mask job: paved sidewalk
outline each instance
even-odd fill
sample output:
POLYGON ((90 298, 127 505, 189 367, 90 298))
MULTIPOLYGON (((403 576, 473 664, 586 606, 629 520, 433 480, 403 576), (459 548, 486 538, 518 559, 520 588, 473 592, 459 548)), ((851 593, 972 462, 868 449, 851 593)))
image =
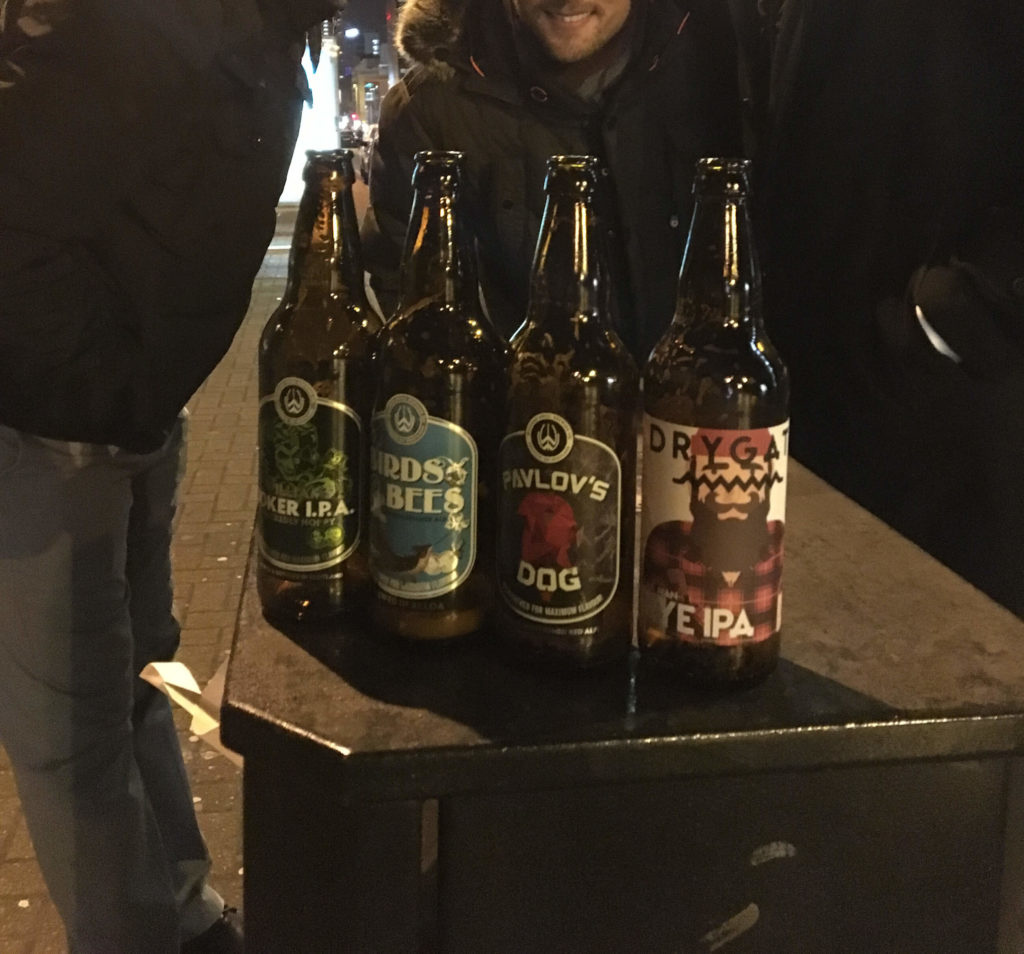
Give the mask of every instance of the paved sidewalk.
MULTIPOLYGON (((178 659, 188 665, 202 686, 229 654, 257 497, 256 474, 257 343, 263 326, 283 290, 294 210, 282 210, 277 235, 255 285, 250 310, 227 356, 190 403, 189 457, 173 554, 178 612, 184 630, 178 659)), ((0 748, 0 954, 66 954, 63 926, 46 892, 22 816, 9 763, 0 748)), ((241 789, 239 769, 188 733, 188 716, 179 710, 177 715, 185 761, 189 771, 199 819, 214 862, 212 882, 232 905, 242 903, 241 789)))

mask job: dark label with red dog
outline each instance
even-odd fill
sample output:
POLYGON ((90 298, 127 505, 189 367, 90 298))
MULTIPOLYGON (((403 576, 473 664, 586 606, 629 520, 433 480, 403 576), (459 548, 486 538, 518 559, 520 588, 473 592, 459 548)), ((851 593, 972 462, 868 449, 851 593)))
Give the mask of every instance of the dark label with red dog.
POLYGON ((577 434, 563 417, 552 412, 533 416, 523 430, 507 434, 500 448, 501 494, 499 512, 497 567, 499 589, 504 602, 519 615, 535 622, 556 625, 579 623, 601 612, 612 599, 618 586, 621 491, 621 464, 613 450, 598 440, 577 434))

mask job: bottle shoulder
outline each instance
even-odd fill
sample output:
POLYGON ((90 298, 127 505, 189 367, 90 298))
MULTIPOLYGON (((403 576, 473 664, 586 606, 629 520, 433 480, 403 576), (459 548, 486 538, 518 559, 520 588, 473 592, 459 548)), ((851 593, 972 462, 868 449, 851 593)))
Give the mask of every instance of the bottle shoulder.
POLYGON ((625 455, 632 454, 632 439, 639 402, 639 371, 633 358, 625 348, 611 339, 583 342, 525 333, 514 335, 509 378, 506 428, 509 433, 523 427, 537 414, 555 414, 568 422, 575 432, 598 439, 625 455))
POLYGON ((645 412, 682 424, 736 428, 771 426, 787 420, 789 403, 789 377, 787 368, 776 350, 766 338, 754 336, 745 341, 725 339, 710 343, 705 340, 696 345, 691 334, 667 334, 655 347, 643 370, 642 379, 645 412))
POLYGON ((331 359, 336 360, 370 358, 381 326, 380 318, 369 308, 335 303, 326 308, 297 305, 281 305, 270 317, 262 332, 259 347, 260 355, 266 358, 276 355, 286 359, 288 355, 302 355, 320 360, 331 359))
POLYGON ((526 322, 513 336, 510 342, 511 368, 516 369, 547 367, 553 373, 569 377, 587 376, 597 374, 638 382, 640 370, 634 358, 613 329, 606 327, 596 328, 577 336, 567 330, 560 333, 526 322))
POLYGON ((722 326, 698 325, 687 327, 671 326, 653 348, 642 370, 645 382, 653 376, 667 378, 682 376, 689 378, 695 373, 729 373, 734 369, 759 377, 786 377, 787 369, 781 356, 760 326, 735 324, 722 326))
POLYGON ((400 354, 414 354, 447 363, 484 364, 504 370, 507 366, 509 355, 508 344, 489 320, 479 312, 470 312, 451 307, 429 305, 397 314, 380 329, 377 341, 377 353, 382 362, 400 354))

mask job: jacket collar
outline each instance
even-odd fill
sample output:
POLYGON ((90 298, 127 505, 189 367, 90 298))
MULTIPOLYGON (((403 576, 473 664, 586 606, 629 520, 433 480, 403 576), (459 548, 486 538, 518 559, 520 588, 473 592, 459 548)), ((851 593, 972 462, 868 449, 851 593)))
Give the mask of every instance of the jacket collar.
MULTIPOLYGON (((408 60, 429 68, 442 66, 452 61, 453 55, 463 43, 464 34, 463 27, 468 0, 407 0, 399 14, 395 35, 395 46, 408 60)), ((495 3, 495 15, 499 12, 500 4, 495 3)))

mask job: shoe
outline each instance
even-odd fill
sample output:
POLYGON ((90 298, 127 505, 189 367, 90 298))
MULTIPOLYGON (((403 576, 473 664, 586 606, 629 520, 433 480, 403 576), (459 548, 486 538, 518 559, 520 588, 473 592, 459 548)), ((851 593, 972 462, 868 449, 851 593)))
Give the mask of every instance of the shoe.
POLYGON ((244 954, 244 943, 242 917, 235 908, 225 907, 219 919, 203 933, 183 944, 180 949, 181 954, 244 954))

